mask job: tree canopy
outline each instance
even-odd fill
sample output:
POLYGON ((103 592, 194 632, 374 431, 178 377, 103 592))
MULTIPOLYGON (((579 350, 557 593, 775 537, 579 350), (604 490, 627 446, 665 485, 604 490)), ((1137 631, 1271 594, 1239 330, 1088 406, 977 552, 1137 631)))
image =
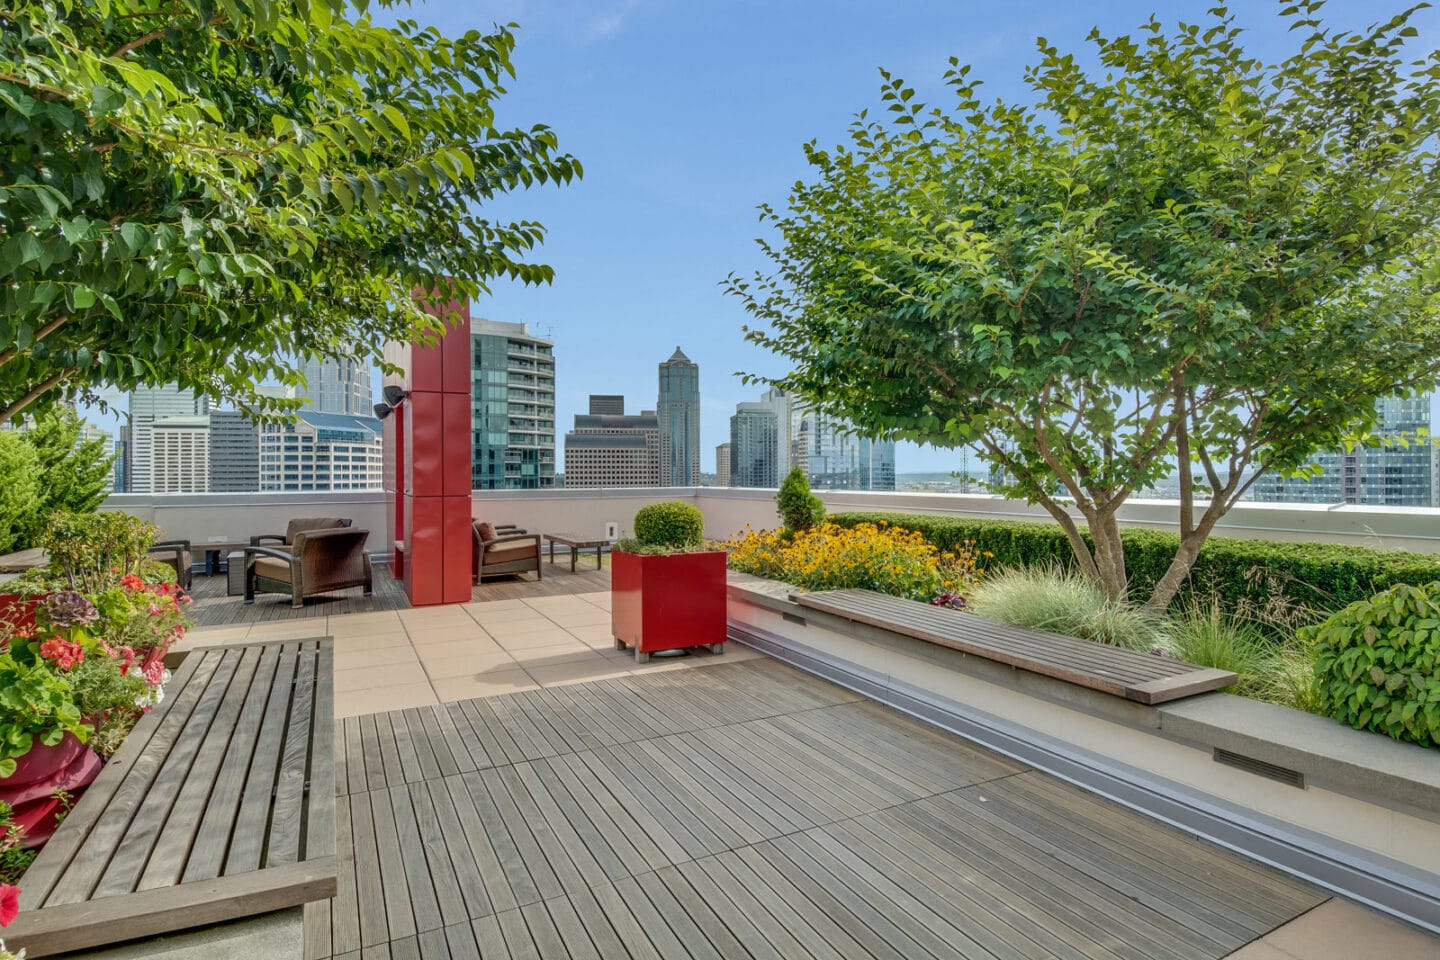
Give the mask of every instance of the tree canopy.
POLYGON ((450 37, 406 19, 389 28, 373 21, 366 0, 15 0, 0 7, 0 423, 37 401, 93 397, 97 387, 173 382, 265 412, 284 405, 254 390, 266 378, 295 382, 294 358, 359 356, 380 362, 383 342, 439 328, 421 309, 479 295, 498 276, 545 283, 553 271, 524 258, 544 237, 535 221, 493 222, 482 215, 484 201, 517 188, 579 177, 580 167, 546 127, 498 129, 493 111, 512 68, 513 35, 507 27, 450 37))
POLYGON ((792 374, 768 380, 873 433, 950 446, 974 444, 1004 478, 1000 492, 1042 505, 1066 531, 1080 568, 1118 597, 1128 588, 1116 514, 1128 497, 1180 465, 1179 551, 1148 602, 1168 605, 1213 526, 1265 470, 1300 472, 1311 452, 1355 441, 1374 425, 1377 398, 1433 388, 1440 370, 1440 176, 1435 151, 1440 125, 1440 52, 1408 62, 1409 11, 1356 34, 1327 30, 1314 0, 1282 10, 1298 43, 1291 57, 1269 64, 1247 54, 1231 13, 1218 7, 1205 24, 1144 24, 1137 37, 1090 35, 1096 71, 1041 38, 1038 64, 1025 71, 1034 105, 984 101, 968 69, 953 59, 945 78, 955 98, 945 109, 924 106, 904 82, 884 73, 882 120, 860 113, 845 145, 805 148, 816 179, 796 184, 784 209, 761 208, 780 239, 761 242, 774 271, 728 281, 756 322, 746 336, 794 362, 792 374))

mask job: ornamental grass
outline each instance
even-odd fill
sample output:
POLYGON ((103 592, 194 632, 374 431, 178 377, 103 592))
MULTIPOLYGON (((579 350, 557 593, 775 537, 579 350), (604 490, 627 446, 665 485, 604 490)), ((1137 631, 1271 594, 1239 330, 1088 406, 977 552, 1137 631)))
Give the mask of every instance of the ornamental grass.
POLYGON ((785 582, 810 590, 861 588, 925 602, 942 593, 966 595, 983 574, 980 556, 969 543, 956 552, 943 552, 927 542, 921 534, 896 527, 863 523, 848 528, 827 522, 809 529, 792 533, 747 528, 726 544, 730 569, 785 582))

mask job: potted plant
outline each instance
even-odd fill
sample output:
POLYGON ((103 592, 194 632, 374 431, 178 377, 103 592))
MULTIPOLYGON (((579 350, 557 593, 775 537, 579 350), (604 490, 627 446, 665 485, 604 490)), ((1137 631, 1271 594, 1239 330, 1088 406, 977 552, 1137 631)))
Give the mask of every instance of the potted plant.
POLYGON ((705 646, 715 653, 721 653, 726 636, 726 552, 704 543, 704 517, 696 507, 676 500, 642 507, 634 516, 634 537, 619 541, 612 554, 612 631, 618 651, 633 647, 637 663, 646 663, 655 651, 705 646))
POLYGON ((165 652, 185 632, 187 597, 173 581, 173 570, 145 557, 157 531, 153 526, 123 514, 59 515, 52 520, 45 539, 52 567, 27 576, 26 589, 39 596, 30 622, 0 621, 0 800, 10 805, 14 825, 24 832, 24 846, 41 845, 57 825, 58 816, 98 774, 103 757, 112 754, 132 726, 161 697, 165 652))

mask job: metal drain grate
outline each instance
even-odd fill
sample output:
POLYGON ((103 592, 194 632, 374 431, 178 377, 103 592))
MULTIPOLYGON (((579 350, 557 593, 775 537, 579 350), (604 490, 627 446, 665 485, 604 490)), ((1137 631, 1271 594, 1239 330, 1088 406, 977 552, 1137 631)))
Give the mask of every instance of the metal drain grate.
POLYGON ((1305 788, 1304 773, 1261 760, 1232 752, 1216 746, 1213 750, 1213 758, 1215 762, 1230 766, 1301 789, 1305 788))

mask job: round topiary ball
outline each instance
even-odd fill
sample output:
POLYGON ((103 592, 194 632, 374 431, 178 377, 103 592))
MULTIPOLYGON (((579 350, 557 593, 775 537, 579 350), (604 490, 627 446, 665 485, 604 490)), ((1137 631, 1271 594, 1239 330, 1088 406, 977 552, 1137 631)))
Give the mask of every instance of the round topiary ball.
POLYGON ((679 501, 669 501, 647 505, 636 512, 634 520, 635 538, 645 546, 688 547, 698 545, 704 537, 704 516, 696 506, 679 501))

